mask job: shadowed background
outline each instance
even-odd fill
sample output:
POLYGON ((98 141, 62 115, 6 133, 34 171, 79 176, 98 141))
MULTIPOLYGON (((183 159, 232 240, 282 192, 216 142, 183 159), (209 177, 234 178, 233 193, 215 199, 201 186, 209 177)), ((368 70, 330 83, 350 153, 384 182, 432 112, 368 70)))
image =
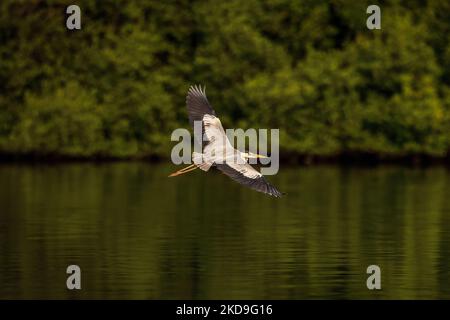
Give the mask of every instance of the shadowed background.
POLYGON ((6 1, 0 3, 0 152, 8 156, 116 157, 121 158, 155 156, 167 158, 171 147, 167 137, 175 128, 188 126, 184 100, 190 84, 205 84, 211 102, 227 128, 280 128, 282 151, 297 155, 336 157, 342 154, 369 153, 384 157, 423 155, 445 158, 450 149, 450 4, 445 1, 380 1, 382 30, 368 30, 366 25, 368 1, 290 1, 286 0, 250 1, 76 1, 81 9, 82 30, 70 31, 65 28, 67 1, 6 1))

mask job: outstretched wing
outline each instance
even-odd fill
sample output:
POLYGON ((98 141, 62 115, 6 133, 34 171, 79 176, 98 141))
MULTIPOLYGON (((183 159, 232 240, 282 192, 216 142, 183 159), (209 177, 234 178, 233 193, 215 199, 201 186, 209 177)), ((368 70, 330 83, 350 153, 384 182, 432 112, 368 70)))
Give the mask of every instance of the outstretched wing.
POLYGON ((186 102, 189 116, 189 120, 192 127, 193 127, 194 121, 202 121, 205 114, 215 116, 215 112, 209 102, 206 96, 205 89, 195 85, 190 87, 186 98, 186 102))
POLYGON ((231 178, 237 182, 257 191, 265 193, 275 197, 281 197, 282 193, 279 191, 266 180, 263 175, 256 170, 248 163, 243 164, 235 163, 224 163, 222 164, 216 164, 216 167, 231 178))
POLYGON ((219 119, 215 116, 215 112, 211 106, 206 96, 205 89, 198 86, 190 86, 186 100, 190 123, 194 130, 194 121, 198 121, 201 123, 202 135, 199 137, 196 136, 196 143, 202 146, 203 150, 208 146, 214 149, 220 150, 218 149, 225 147, 227 143, 229 143, 224 130, 219 119))

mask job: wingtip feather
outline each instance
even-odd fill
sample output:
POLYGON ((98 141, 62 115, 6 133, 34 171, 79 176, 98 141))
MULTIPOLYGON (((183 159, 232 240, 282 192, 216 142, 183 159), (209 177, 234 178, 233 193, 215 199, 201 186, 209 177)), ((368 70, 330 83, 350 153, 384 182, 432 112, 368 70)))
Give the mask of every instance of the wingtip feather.
POLYGON ((201 95, 206 96, 206 85, 202 86, 198 84, 194 84, 189 87, 188 92, 189 93, 196 95, 201 95))

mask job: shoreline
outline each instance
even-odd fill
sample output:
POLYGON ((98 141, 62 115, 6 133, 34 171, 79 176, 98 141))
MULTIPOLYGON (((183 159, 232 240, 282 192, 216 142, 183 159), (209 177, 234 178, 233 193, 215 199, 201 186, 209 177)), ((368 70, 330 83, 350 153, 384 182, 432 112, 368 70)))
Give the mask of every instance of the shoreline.
MULTIPOLYGON (((434 166, 446 166, 450 167, 450 153, 442 157, 432 156, 423 154, 393 155, 369 153, 343 153, 335 155, 322 156, 316 155, 282 152, 280 158, 280 164, 285 165, 300 165, 304 166, 327 165, 353 166, 360 167, 368 167, 384 165, 393 165, 419 167, 434 166)), ((170 163, 170 157, 166 157, 157 155, 150 155, 127 157, 99 156, 72 156, 53 154, 22 154, 0 153, 0 164, 10 164, 14 163, 21 164, 52 164, 75 163, 95 163, 100 164, 104 163, 125 162, 170 163)))

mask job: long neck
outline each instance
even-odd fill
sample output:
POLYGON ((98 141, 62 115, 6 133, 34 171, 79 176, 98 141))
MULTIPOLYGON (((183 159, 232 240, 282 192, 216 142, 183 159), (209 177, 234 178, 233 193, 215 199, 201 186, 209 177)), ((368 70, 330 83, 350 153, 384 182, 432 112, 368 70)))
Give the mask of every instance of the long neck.
POLYGON ((245 162, 248 162, 248 160, 250 157, 250 155, 248 153, 244 152, 242 152, 238 150, 239 155, 243 160, 244 158, 245 162))

